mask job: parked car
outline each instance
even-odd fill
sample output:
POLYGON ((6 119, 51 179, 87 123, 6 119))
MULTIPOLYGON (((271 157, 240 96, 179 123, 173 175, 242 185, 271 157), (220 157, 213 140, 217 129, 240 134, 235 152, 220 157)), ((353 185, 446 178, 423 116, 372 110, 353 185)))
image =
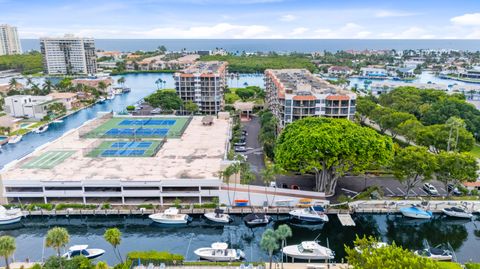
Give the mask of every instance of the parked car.
POLYGON ((235 143, 234 142, 234 146, 246 146, 246 141, 245 140, 241 140, 235 143))
POLYGON ((246 152, 246 147, 242 146, 236 146, 235 148, 235 152, 246 152))
POLYGON ((270 182, 270 187, 276 188, 277 186, 275 181, 271 181, 273 182, 270 182))
POLYGON ((247 136, 248 134, 248 132, 246 130, 242 130, 242 134, 243 136, 247 136))
POLYGON ((438 195, 438 191, 437 190, 433 185, 429 183, 425 183, 423 186, 423 191, 424 189, 426 193, 427 192, 430 195, 438 195))
POLYGON ((448 184, 447 185, 447 191, 452 194, 458 196, 462 194, 459 190, 458 187, 455 186, 455 184, 450 183, 448 184))

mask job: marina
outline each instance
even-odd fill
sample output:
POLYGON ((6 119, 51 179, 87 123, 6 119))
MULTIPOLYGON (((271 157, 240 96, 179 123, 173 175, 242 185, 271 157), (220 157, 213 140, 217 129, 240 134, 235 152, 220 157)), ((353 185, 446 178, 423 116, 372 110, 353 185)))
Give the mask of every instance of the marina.
MULTIPOLYGON (((476 262, 480 261, 475 253, 479 246, 480 223, 477 215, 473 220, 452 219, 436 213, 431 220, 421 220, 406 218, 398 214, 353 214, 352 218, 357 226, 342 226, 339 219, 333 214, 329 215, 331 221, 320 224, 311 224, 294 220, 286 214, 271 214, 272 220, 269 224, 261 226, 247 226, 243 220, 244 214, 231 214, 232 223, 214 223, 199 214, 191 215, 192 221, 184 225, 169 225, 157 224, 148 218, 148 214, 139 215, 102 215, 88 216, 28 216, 17 224, 0 226, 0 235, 10 235, 15 237, 17 242, 16 261, 39 260, 55 253, 52 249, 42 249, 44 237, 48 229, 57 226, 64 227, 69 231, 71 238, 68 248, 74 245, 89 245, 106 251, 102 259, 113 263, 116 259, 111 247, 103 238, 103 234, 107 228, 116 227, 122 231, 122 243, 119 248, 122 253, 137 250, 151 250, 168 251, 184 255, 187 261, 199 260, 193 251, 220 241, 228 244, 230 249, 241 249, 245 254, 245 261, 268 261, 268 254, 260 248, 259 243, 263 232, 269 228, 276 228, 282 224, 289 224, 294 235, 286 241, 288 245, 298 244, 304 241, 312 241, 318 235, 318 243, 323 246, 327 246, 335 252, 335 262, 341 262, 345 256, 344 245, 352 246, 356 235, 373 235, 379 238, 382 242, 395 243, 412 250, 424 250, 424 238, 433 246, 448 242, 452 246, 459 262, 465 262, 471 259, 476 262)), ((280 252, 275 252, 274 261, 280 261, 280 252)))

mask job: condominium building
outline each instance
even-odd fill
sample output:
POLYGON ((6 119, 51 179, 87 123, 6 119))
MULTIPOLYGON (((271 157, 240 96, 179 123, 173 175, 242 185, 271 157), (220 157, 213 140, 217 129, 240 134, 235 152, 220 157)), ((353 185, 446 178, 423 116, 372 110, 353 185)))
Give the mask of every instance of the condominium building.
POLYGON ((88 38, 76 37, 72 35, 65 35, 64 37, 58 38, 40 38, 40 47, 43 57, 44 70, 48 74, 55 75, 59 75, 94 74, 97 72, 97 67, 95 49, 95 43, 93 38, 88 38))
POLYGON ((266 100, 269 108, 277 118, 279 122, 279 127, 282 128, 287 124, 299 119, 312 116, 320 116, 352 119, 355 114, 356 94, 331 84, 324 80, 315 76, 305 69, 283 69, 279 70, 267 69, 265 73, 266 100))
POLYGON ((0 55, 2 55, 21 54, 22 52, 21 45, 18 36, 17 32, 17 28, 6 24, 2 24, 4 25, 0 25, 0 55))
POLYGON ((178 95, 184 102, 191 101, 197 104, 199 108, 199 112, 206 114, 216 114, 223 109, 224 104, 223 97, 226 84, 227 62, 215 61, 211 61, 207 62, 197 62, 189 67, 182 70, 174 74, 176 89, 178 95))

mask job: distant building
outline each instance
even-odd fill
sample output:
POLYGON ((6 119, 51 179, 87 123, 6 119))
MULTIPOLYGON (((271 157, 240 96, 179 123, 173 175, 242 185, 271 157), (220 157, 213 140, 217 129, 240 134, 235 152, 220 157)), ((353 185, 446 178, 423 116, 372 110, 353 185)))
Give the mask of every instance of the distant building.
POLYGON ((98 88, 101 81, 102 82, 108 87, 103 91, 107 92, 111 92, 111 87, 114 82, 112 78, 108 76, 108 77, 89 78, 81 79, 76 79, 72 80, 72 86, 76 86, 80 84, 87 86, 97 88, 95 89, 102 90, 98 88))
POLYGON ((6 24, 2 24, 1 26, 0 24, 0 55, 4 55, 21 54, 22 52, 21 44, 20 43, 17 32, 17 28, 6 24))
POLYGON ((416 67, 401 67, 396 69, 396 73, 401 77, 415 77, 415 72, 414 74, 415 68, 416 67))
POLYGON ((266 100, 268 106, 277 118, 282 129, 285 125, 299 119, 312 116, 320 116, 352 119, 355 114, 356 100, 356 94, 331 84, 324 80, 311 74, 307 69, 283 69, 279 70, 267 69, 265 75, 266 100))
POLYGON ((347 76, 352 74, 353 70, 350 68, 346 66, 332 66, 328 68, 328 75, 331 76, 347 76))
POLYGON ((95 43, 93 38, 88 38, 76 37, 72 35, 65 35, 64 37, 58 38, 50 38, 48 37, 40 39, 40 48, 43 55, 44 70, 47 74, 54 75, 65 75, 88 74, 95 74, 97 71, 97 67, 95 49, 95 43))
POLYGON ((179 96, 184 102, 191 101, 197 104, 199 108, 199 112, 206 114, 216 114, 223 109, 224 103, 223 99, 226 82, 227 68, 228 64, 227 62, 215 61, 204 62, 200 61, 181 71, 174 74, 176 91, 179 96))
POLYGON ((51 96, 43 96, 21 95, 15 95, 13 96, 9 96, 5 98, 4 111, 9 115, 15 117, 24 117, 33 119, 40 120, 45 117, 48 113, 48 107, 51 103, 55 102, 51 96))
POLYGON ((51 96, 53 100, 56 100, 64 105, 66 109, 71 110, 72 108, 79 107, 80 103, 78 99, 78 95, 77 93, 67 92, 53 92, 47 95, 51 96))
POLYGON ((448 86, 443 84, 423 83, 400 82, 396 81, 389 81, 385 80, 385 81, 378 82, 374 82, 370 84, 370 88, 372 95, 378 96, 379 95, 387 93, 396 88, 401 87, 414 87, 420 89, 433 89, 443 91, 447 91, 449 90, 448 86))
POLYGON ((468 70, 463 71, 459 73, 459 77, 471 79, 480 79, 480 67, 475 67, 475 68, 468 70))

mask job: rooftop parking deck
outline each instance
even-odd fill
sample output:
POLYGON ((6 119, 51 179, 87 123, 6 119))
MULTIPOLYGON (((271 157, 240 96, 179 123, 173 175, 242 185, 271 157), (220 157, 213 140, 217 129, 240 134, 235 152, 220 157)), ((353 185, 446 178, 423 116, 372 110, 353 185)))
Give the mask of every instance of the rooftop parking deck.
POLYGON ((164 143, 155 156, 142 158, 125 156, 119 157, 91 157, 88 153, 104 141, 120 141, 113 139, 85 138, 78 134, 94 125, 96 120, 80 128, 70 132, 17 162, 6 167, 1 173, 2 180, 27 180, 61 181, 98 180, 113 179, 117 180, 138 181, 176 180, 183 179, 217 179, 224 158, 228 142, 229 126, 228 120, 214 119, 214 124, 207 126, 203 125, 200 117, 194 117, 191 121, 180 138, 160 138, 164 143), (27 165, 33 161, 39 160, 49 152, 64 152, 67 151, 72 154, 60 160, 50 167, 27 165))

